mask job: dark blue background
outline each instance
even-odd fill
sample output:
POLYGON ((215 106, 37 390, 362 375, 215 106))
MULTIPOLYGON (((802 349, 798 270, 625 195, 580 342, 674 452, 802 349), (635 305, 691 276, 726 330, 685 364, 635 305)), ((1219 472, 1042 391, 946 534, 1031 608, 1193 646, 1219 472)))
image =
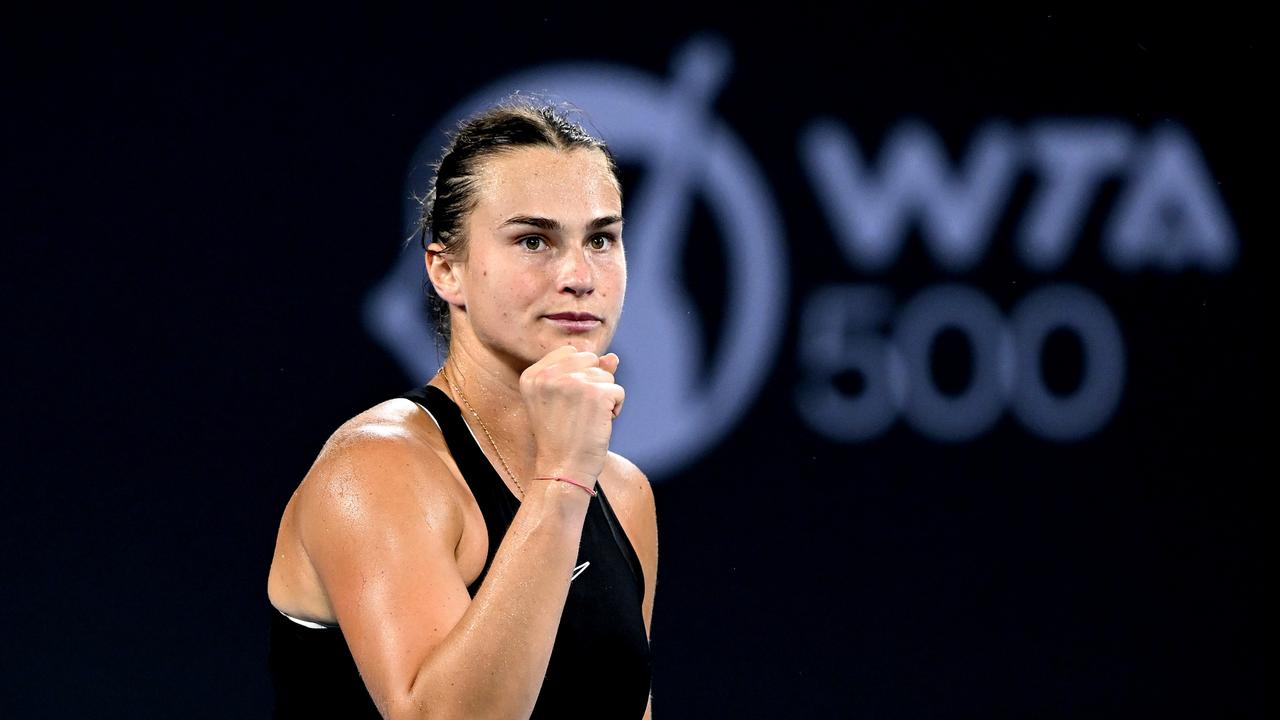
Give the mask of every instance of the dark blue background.
MULTIPOLYGON (((657 717, 1262 717, 1264 696, 1264 514, 1274 497, 1260 464, 1274 403, 1261 358, 1263 281, 1273 232, 1262 197, 1272 142, 1256 17, 1042 9, 964 14, 909 4, 891 12, 677 11, 643 5, 548 12, 434 8, 394 15, 330 14, 317 7, 196 13, 68 11, 4 23, 5 131, 6 480, 0 518, 4 571, 0 717, 264 717, 268 712, 265 580, 280 510, 329 433, 347 417, 414 384, 363 329, 360 306, 399 252, 406 166, 419 140, 460 99, 504 74, 554 60, 606 60, 665 75, 670 54, 696 31, 715 30, 734 49, 735 69, 716 103, 769 176, 787 224, 791 287, 788 328, 769 384, 733 433, 696 464, 657 486, 662 556, 653 631, 657 717), (1048 279, 1023 269, 999 238, 989 260, 963 278, 1007 308, 1022 287, 1063 279, 1086 285, 1107 301, 1125 333, 1129 377, 1117 415, 1096 437, 1068 445, 1036 439, 1008 418, 969 444, 939 445, 899 425, 873 443, 835 446, 798 423, 792 395, 801 302, 818 282, 865 280, 843 263, 796 158, 795 137, 817 115, 837 116, 873 145, 903 116, 923 118, 958 154, 986 118, 1117 117, 1142 130, 1172 117, 1194 134, 1236 226, 1241 253, 1227 273, 1115 274, 1096 257, 1097 217, 1077 259, 1048 279)), ((915 242, 885 281, 905 295, 945 279, 915 242)))

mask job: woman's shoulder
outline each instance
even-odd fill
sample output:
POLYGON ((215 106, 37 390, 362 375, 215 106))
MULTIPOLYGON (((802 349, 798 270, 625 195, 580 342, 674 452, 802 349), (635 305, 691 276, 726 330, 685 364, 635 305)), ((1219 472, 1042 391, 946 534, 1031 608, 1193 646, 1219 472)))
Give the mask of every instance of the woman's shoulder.
POLYGON ((618 514, 640 516, 653 514, 654 503, 652 489, 649 479, 633 462, 618 453, 609 451, 606 468, 600 479, 610 503, 618 514))
POLYGON ((649 489, 649 479, 631 460, 616 452, 609 450, 606 463, 606 472, 628 488, 633 490, 649 489))
POLYGON ((406 398, 394 398, 379 403, 361 412, 342 423, 330 436, 325 443, 318 459, 324 459, 330 456, 364 452, 381 448, 388 449, 400 448, 407 449, 411 446, 424 446, 433 447, 441 438, 438 428, 415 402, 406 398))
POLYGON ((310 514, 382 513, 424 505, 438 505, 441 499, 452 500, 448 451, 438 428, 413 401, 401 397, 382 402, 352 417, 338 427, 326 441, 299 488, 300 510, 310 514))

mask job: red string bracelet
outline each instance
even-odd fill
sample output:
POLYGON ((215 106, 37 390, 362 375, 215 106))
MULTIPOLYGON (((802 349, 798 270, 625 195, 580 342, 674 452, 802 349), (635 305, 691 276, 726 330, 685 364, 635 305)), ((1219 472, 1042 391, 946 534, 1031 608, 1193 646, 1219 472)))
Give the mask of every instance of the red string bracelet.
POLYGON ((536 480, 551 480, 565 482, 580 488, 593 497, 597 496, 597 492, 595 489, 583 484, 567 478, 554 476, 539 476, 539 477, 532 478, 536 480))

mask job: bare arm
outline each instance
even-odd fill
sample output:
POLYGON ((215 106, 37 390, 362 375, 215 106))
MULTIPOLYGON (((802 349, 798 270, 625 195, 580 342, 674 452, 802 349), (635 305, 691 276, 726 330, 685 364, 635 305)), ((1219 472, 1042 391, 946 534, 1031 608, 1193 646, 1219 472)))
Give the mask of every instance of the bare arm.
MULTIPOLYGON (((392 428, 362 428, 322 456, 298 495, 301 537, 368 689, 381 713, 387 718, 450 718, 527 717, 532 711, 543 681, 568 591, 589 499, 581 489, 565 483, 541 481, 526 487, 526 495, 474 600, 469 597, 455 557, 463 526, 462 511, 447 489, 454 481, 442 459, 422 449, 420 441, 392 428)), ((558 369, 549 380, 532 383, 525 401, 543 422, 537 428, 576 428, 570 437, 537 437, 539 468, 593 485, 602 470, 613 413, 621 403, 621 390, 592 354, 551 353, 544 360, 558 369), (594 438, 585 451, 577 437, 594 438)))
MULTIPOLYGON (((513 520, 475 600, 471 600, 453 554, 461 518, 455 510, 433 509, 411 484, 414 475, 432 471, 430 467, 405 468, 402 443, 383 439, 350 450, 347 468, 318 483, 314 506, 305 508, 304 539, 364 680, 381 713, 388 718, 525 717, 532 711, 548 664, 576 556, 589 496, 563 483, 536 484, 513 520), (397 511, 407 505, 419 512, 397 511)), ((448 472, 437 459, 437 472, 448 472)))

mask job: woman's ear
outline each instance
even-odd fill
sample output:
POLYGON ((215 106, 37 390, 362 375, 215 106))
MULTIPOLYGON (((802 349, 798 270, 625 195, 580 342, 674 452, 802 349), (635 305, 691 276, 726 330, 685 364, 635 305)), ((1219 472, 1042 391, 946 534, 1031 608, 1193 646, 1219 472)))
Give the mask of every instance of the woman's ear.
POLYGON ((426 247, 425 263, 428 276, 437 294, 442 299, 451 305, 465 306, 465 302, 461 279, 460 266, 455 255, 438 242, 433 242, 426 247))

